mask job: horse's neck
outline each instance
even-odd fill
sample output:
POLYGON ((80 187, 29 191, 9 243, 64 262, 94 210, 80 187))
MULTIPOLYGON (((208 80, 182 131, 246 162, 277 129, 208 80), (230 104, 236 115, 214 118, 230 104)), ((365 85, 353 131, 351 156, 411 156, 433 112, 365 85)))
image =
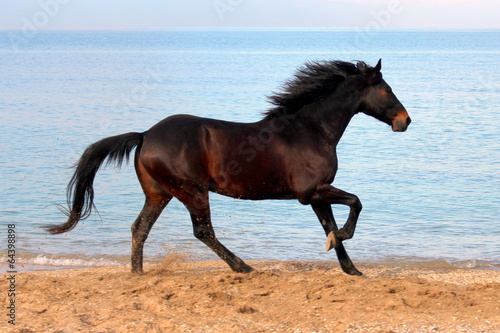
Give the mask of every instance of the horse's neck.
POLYGON ((358 105, 355 103, 337 100, 333 98, 327 98, 327 99, 313 103, 305 107, 298 115, 297 119, 313 132, 319 134, 322 139, 330 145, 335 146, 341 138, 350 121, 357 111, 358 105))

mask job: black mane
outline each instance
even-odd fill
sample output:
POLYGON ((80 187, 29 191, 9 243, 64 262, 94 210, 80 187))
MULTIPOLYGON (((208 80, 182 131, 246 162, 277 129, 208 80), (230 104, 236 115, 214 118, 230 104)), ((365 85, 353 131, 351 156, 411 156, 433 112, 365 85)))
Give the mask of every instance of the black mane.
POLYGON ((364 73, 374 69, 363 62, 358 62, 355 64, 348 62, 333 60, 335 61, 317 61, 307 62, 305 65, 298 69, 293 78, 284 84, 283 91, 267 97, 268 101, 275 106, 263 114, 268 118, 273 118, 279 116, 284 110, 288 115, 297 112, 304 106, 320 99, 332 93, 341 82, 348 76, 364 73))

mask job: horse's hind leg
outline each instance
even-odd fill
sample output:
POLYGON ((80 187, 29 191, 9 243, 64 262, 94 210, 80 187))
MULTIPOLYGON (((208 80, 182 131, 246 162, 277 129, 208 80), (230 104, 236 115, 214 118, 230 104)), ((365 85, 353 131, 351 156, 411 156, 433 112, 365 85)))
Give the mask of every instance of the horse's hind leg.
POLYGON ((172 198, 172 196, 165 191, 150 175, 146 170, 140 160, 136 155, 135 166, 137 175, 146 198, 144 206, 131 228, 132 234, 132 250, 131 254, 132 272, 135 273, 143 273, 143 252, 144 244, 148 236, 151 229, 165 207, 169 203, 172 198))
POLYGON ((216 254, 230 266, 233 271, 243 273, 247 273, 253 271, 252 267, 248 265, 219 242, 216 236, 211 222, 208 196, 207 192, 201 191, 194 195, 180 199, 188 209, 190 213, 193 225, 193 229, 195 237, 200 240, 216 253, 216 254))
POLYGON ((131 228, 132 234, 132 251, 131 255, 132 271, 134 273, 143 273, 143 252, 144 244, 148 236, 151 229, 161 213, 172 197, 170 196, 162 196, 158 195, 154 196, 150 195, 146 197, 145 204, 141 212, 135 221, 131 228))

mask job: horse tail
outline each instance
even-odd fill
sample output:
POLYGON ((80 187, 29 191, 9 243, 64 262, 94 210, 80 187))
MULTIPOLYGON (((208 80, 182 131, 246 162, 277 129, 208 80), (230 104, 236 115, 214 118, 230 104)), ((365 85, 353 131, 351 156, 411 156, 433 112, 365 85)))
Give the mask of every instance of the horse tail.
POLYGON ((98 170, 107 158, 107 164, 115 163, 118 168, 122 165, 124 158, 128 161, 130 153, 136 146, 139 150, 143 140, 143 133, 133 132, 106 138, 94 143, 86 149, 75 166, 76 169, 67 187, 67 200, 69 209, 61 209, 68 217, 67 221, 59 225, 50 225, 43 227, 49 232, 53 234, 63 233, 72 230, 80 220, 88 218, 94 207, 93 201, 94 197, 93 181, 98 170))

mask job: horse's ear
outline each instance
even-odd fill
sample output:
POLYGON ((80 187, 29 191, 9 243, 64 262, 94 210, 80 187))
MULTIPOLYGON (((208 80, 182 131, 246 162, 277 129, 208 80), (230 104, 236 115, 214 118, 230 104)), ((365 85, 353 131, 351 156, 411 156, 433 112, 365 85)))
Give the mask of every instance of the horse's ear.
POLYGON ((381 59, 379 59, 379 60, 374 69, 375 69, 376 73, 379 73, 381 70, 382 65, 381 64, 381 59))

